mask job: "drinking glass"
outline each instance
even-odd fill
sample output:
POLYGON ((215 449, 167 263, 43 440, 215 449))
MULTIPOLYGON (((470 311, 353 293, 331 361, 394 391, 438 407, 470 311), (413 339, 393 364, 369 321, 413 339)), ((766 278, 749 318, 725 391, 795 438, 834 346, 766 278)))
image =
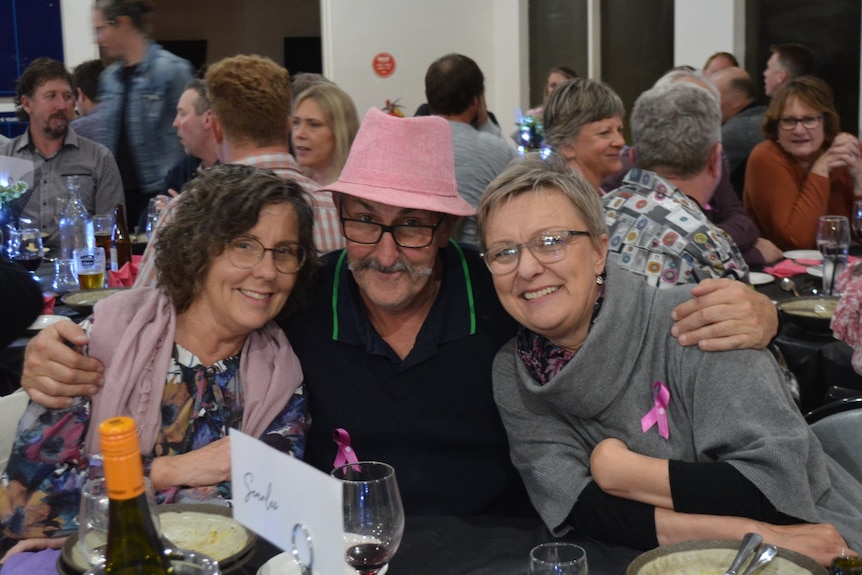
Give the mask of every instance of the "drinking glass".
MULTIPOLYGON (((217 561, 203 554, 194 551, 178 549, 169 549, 165 551, 171 561, 172 569, 172 575, 219 575, 220 571, 217 561)), ((105 567, 103 563, 90 567, 92 568, 83 575, 105 575, 105 567)))
MULTIPOLYGON (((77 546, 91 567, 103 564, 105 560, 109 522, 109 500, 104 478, 96 478, 88 481, 82 489, 78 520, 78 539, 77 546)), ((159 517, 153 487, 149 478, 145 478, 145 491, 156 528, 160 529, 159 517)))
POLYGON ((586 551, 581 547, 575 544, 566 542, 552 542, 539 545, 533 548, 530 553, 529 570, 529 575, 588 575, 588 567, 586 551))
POLYGON ((94 232, 95 246, 103 248, 106 254, 109 254, 111 249, 111 241, 114 224, 114 214, 98 214, 93 216, 94 232))
POLYGON ((105 275, 105 253, 103 248, 97 247, 93 248, 83 248, 74 250, 75 270, 78 276, 79 286, 82 290, 98 289, 104 287, 105 275))
POLYGON ((68 292, 79 288, 78 279, 75 270, 75 262, 71 259, 57 259, 54 264, 55 268, 54 279, 51 287, 59 294, 64 294, 68 292))
POLYGON ((39 228, 21 228, 14 236, 12 242, 9 247, 11 258, 31 273, 32 277, 38 281, 38 279, 35 273, 42 261, 44 252, 41 234, 39 228))
POLYGON ((854 240, 858 243, 862 244, 862 200, 856 200, 854 203, 853 210, 851 216, 852 219, 851 224, 854 240))
POLYGON ((164 201, 158 197, 154 197, 149 200, 147 213, 147 217, 145 231, 148 240, 152 238, 153 231, 156 229, 158 220, 161 214, 164 201))
POLYGON ((385 463, 364 461, 342 466, 333 470, 332 476, 343 482, 343 500, 345 559, 347 563, 362 575, 376 575, 391 559, 397 551, 403 535, 405 518, 394 469, 385 463))
POLYGON ((834 288, 834 281, 846 267, 850 240, 850 226, 847 218, 843 216, 826 215, 819 218, 819 224, 817 232, 817 245, 823 255, 823 294, 828 295, 840 295, 834 288))

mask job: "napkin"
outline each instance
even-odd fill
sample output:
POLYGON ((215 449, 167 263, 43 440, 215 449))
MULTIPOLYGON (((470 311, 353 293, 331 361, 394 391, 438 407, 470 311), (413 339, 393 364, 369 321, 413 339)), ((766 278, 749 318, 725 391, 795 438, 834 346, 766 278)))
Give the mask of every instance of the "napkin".
POLYGON ((52 315, 54 310, 55 302, 56 301, 55 294, 51 293, 43 293, 43 308, 41 312, 42 315, 52 315))
POLYGON ((807 267, 799 264, 790 259, 786 259, 774 266, 767 266, 763 268, 765 272, 776 277, 785 278, 806 273, 807 267))
POLYGON ((140 263, 143 256, 133 255, 131 261, 126 263, 117 271, 109 270, 108 282, 108 286, 112 288, 119 287, 132 287, 137 276, 140 263))

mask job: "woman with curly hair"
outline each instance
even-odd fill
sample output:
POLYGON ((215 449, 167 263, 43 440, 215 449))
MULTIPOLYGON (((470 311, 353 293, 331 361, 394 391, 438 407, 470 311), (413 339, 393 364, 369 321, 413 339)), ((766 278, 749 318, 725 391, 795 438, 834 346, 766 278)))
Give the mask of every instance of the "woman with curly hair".
POLYGON ((160 287, 126 290, 97 303, 93 315, 81 325, 89 338, 86 353, 104 363, 104 387, 97 396, 77 398, 65 409, 47 409, 32 402, 20 422, 13 451, 0 486, 0 523, 5 537, 13 539, 45 538, 38 545, 56 548, 62 537, 75 532, 81 487, 89 476, 98 475, 98 424, 112 416, 125 415, 136 419, 146 468, 161 504, 183 501, 223 501, 231 497, 229 429, 238 429, 296 457, 303 458, 307 420, 300 364, 284 334, 272 319, 302 302, 318 262, 312 239, 313 212, 306 195, 295 183, 258 168, 224 164, 202 174, 186 187, 173 222, 163 228, 155 245, 160 287))

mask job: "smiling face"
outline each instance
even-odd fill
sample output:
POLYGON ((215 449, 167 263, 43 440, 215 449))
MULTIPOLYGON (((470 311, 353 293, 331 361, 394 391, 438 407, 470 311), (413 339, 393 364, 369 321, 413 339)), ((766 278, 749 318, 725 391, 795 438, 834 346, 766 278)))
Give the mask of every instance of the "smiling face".
MULTIPOLYGON (((347 239, 347 253, 348 263, 366 305, 392 312, 398 312, 421 307, 436 295, 434 273, 439 250, 448 243, 450 227, 447 219, 435 232, 431 245, 423 248, 404 248, 397 245, 391 233, 384 233, 377 244, 360 244, 347 239)), ((344 195, 340 201, 342 217, 389 225, 420 225, 433 226, 441 220, 441 214, 424 210, 401 208, 344 195)))
POLYGON ((207 130, 210 114, 210 109, 198 115, 195 110, 195 106, 198 96, 197 90, 189 89, 183 92, 177 105, 177 113, 172 124, 186 153, 195 157, 200 157, 208 135, 207 130))
POLYGON ((325 172, 331 168, 335 146, 335 138, 331 128, 327 123, 322 110, 313 98, 305 98, 296 108, 291 118, 291 137, 295 152, 297 161, 301 166, 309 168, 316 172, 325 172))
POLYGON ((580 130, 575 138, 560 148, 570 166, 579 169, 589 183, 598 189, 603 179, 618 172, 622 169, 620 154, 625 144, 623 133, 623 124, 620 117, 613 117, 585 124, 580 130))
MULTIPOLYGON (((792 130, 777 129, 778 142, 781 147, 803 165, 811 165, 822 153, 825 139, 824 122, 821 120, 818 126, 812 129, 805 128, 801 122, 797 122, 792 130)), ((791 118, 800 119, 810 116, 822 117, 822 113, 817 111, 795 96, 790 96, 787 100, 780 118, 791 118)))
MULTIPOLYGON (((231 263, 227 254, 223 252, 213 259, 199 292, 191 304, 188 313, 203 314, 216 324, 211 328, 222 337, 243 337, 252 331, 260 328, 277 315, 287 301, 296 281, 296 274, 282 274, 276 270, 271 252, 265 252, 263 257, 253 268, 239 269, 231 263)), ((299 243, 299 226, 297 217, 292 207, 287 204, 271 204, 263 207, 256 224, 245 235, 258 239, 264 247, 271 248, 284 242, 299 243)))
MULTIPOLYGON (((562 261, 542 265, 527 248, 521 248, 520 258, 517 268, 508 274, 492 275, 497 294, 506 311, 522 325, 567 349, 577 349, 586 338, 594 304, 598 297, 596 278, 604 269, 607 250, 607 236, 603 235, 597 245, 587 236, 577 236, 568 245, 562 261)), ((526 242, 544 232, 566 230, 578 231, 587 229, 585 221, 569 199, 557 189, 545 189, 537 192, 525 192, 511 199, 489 215, 485 230, 485 244, 490 252, 496 244, 526 242)))
POLYGON ((60 139, 65 137, 70 120, 74 117, 74 109, 75 101, 74 94, 69 83, 65 80, 53 79, 45 82, 36 88, 32 98, 22 95, 21 102, 22 106, 30 117, 30 132, 46 135, 49 139, 60 139))

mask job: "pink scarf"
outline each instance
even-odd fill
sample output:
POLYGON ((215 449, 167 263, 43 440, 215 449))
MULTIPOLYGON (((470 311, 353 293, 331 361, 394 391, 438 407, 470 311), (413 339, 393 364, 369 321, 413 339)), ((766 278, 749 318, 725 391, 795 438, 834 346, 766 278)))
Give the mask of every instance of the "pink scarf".
MULTIPOLYGON (((142 454, 151 454, 161 425, 161 403, 175 337, 176 316, 174 306, 161 291, 150 288, 137 288, 115 294, 95 305, 92 332, 90 336, 89 355, 102 361, 105 366, 103 389, 92 400, 85 452, 88 456, 99 452, 98 425, 106 419, 120 415, 132 416, 137 422, 142 454)), ((273 322, 247 335, 241 354, 239 376, 243 387, 244 407, 242 431, 254 437, 260 437, 269 425, 281 412, 303 379, 299 361, 282 330, 273 322)))

